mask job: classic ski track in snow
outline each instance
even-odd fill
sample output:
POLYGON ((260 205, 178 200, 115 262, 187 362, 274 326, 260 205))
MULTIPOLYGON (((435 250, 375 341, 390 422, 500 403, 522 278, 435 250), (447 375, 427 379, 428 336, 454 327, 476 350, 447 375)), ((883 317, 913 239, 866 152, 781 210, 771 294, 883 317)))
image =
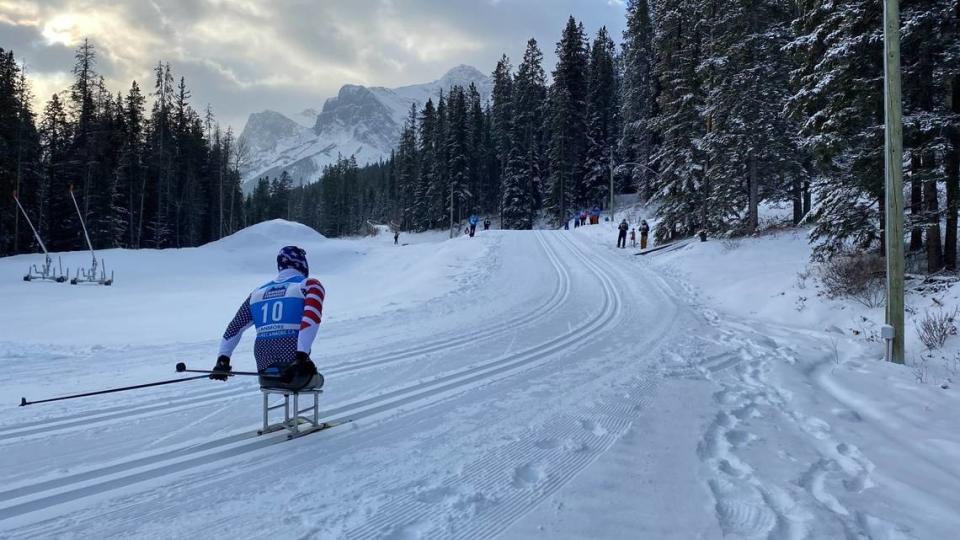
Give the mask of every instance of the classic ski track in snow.
MULTIPOLYGON (((556 286, 552 294, 544 303, 513 317, 468 334, 459 333, 453 337, 445 337, 428 342, 421 346, 414 346, 391 353, 376 355, 361 362, 348 362, 337 364, 323 370, 326 376, 359 372, 421 357, 426 354, 445 351, 467 346, 478 341, 514 333, 519 329, 535 324, 551 315, 565 303, 570 293, 570 277, 552 249, 548 248, 541 232, 537 231, 536 235, 539 245, 552 264, 556 277, 556 286)), ((34 435, 47 435, 61 430, 86 428, 93 424, 157 413, 161 414, 214 402, 248 397, 258 387, 254 384, 243 381, 241 387, 220 391, 200 391, 185 394, 181 397, 155 400, 133 407, 113 407, 88 411, 44 420, 39 428, 35 422, 0 427, 0 445, 9 440, 17 441, 22 438, 34 435)))
MULTIPOLYGON (((0 508, 0 521, 174 473, 252 452, 285 440, 267 437, 250 440, 250 433, 243 433, 189 447, 164 452, 101 468, 0 493, 0 500, 7 504, 0 508)), ((596 271, 604 291, 603 305, 600 312, 567 334, 492 361, 442 375, 432 380, 345 405, 326 413, 325 420, 335 422, 364 419, 393 412, 401 414, 430 405, 473 388, 480 387, 549 359, 551 354, 569 348, 583 338, 613 323, 620 309, 620 299, 613 291, 608 277, 576 248, 571 252, 578 253, 585 263, 596 271)))
MULTIPOLYGON (((565 484, 613 444, 630 424, 631 413, 637 404, 617 403, 592 412, 605 420, 602 426, 593 420, 564 415, 549 420, 539 437, 524 438, 463 467, 458 473, 449 475, 425 493, 407 491, 403 496, 394 498, 359 528, 346 532, 344 536, 352 538, 402 537, 408 533, 419 538, 491 538, 565 484), (453 504, 480 506, 470 520, 458 523, 455 531, 431 524, 430 515, 436 511, 436 494, 442 497, 452 496, 453 504), (484 501, 496 501, 496 513, 484 512, 484 501), (570 449, 562 449, 562 441, 571 441, 579 439, 577 447, 570 449), (457 495, 464 485, 469 486, 470 493, 457 495), (504 483, 504 478, 512 477, 513 483, 504 483)), ((603 326, 607 327, 621 316, 622 302, 605 270, 591 261, 582 251, 571 243, 571 253, 594 272, 603 288, 604 299, 603 326)), ((652 391, 652 380, 637 387, 642 393, 652 391)))

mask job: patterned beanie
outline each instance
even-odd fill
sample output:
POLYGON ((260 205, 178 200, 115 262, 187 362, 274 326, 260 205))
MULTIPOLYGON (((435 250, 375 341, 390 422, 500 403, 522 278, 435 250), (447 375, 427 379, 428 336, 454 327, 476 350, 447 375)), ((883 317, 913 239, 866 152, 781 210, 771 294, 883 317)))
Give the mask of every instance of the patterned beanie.
POLYGON ((303 249, 296 246, 286 246, 281 249, 277 256, 277 266, 280 271, 289 268, 295 269, 305 276, 309 276, 309 269, 306 257, 306 253, 303 249))

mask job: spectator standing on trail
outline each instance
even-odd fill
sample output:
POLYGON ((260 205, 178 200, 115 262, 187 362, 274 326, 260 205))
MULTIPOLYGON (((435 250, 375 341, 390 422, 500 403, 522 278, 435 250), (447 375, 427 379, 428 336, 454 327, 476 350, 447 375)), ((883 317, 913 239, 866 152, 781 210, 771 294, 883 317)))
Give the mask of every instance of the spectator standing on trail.
POLYGON ((469 236, 472 237, 475 235, 476 229, 479 219, 476 215, 472 215, 468 218, 469 226, 469 236))
POLYGON ((649 230, 649 226, 645 220, 641 220, 640 230, 641 236, 641 246, 640 244, 641 249, 646 249, 647 245, 649 230))
POLYGON ((578 213, 575 217, 574 222, 574 228, 578 228, 580 225, 580 218, 578 213))
POLYGON ((491 221, 489 218, 485 218, 483 225, 485 231, 489 229, 491 225, 491 221))
POLYGON ((636 233, 635 229, 631 229, 630 232, 630 237, 631 247, 635 248, 637 244, 636 241, 636 233))
POLYGON ((399 233, 399 231, 394 231, 394 244, 397 245, 398 245, 399 233))
POLYGON ((625 248, 626 244, 627 233, 629 226, 626 220, 627 219, 623 219, 618 228, 618 235, 617 248, 625 248))

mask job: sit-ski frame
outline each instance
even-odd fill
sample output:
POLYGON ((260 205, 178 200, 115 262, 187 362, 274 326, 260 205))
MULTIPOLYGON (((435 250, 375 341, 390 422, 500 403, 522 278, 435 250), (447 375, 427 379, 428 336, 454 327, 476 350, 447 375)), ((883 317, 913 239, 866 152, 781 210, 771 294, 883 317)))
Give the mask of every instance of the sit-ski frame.
POLYGON ((263 427, 258 431, 258 435, 284 430, 288 430, 287 439, 292 439, 328 427, 325 423, 319 423, 319 396, 323 390, 319 388, 306 389, 298 391, 276 388, 261 388, 263 399, 263 427), (269 420, 270 412, 282 408, 284 412, 284 418, 282 422, 271 424, 269 420), (301 394, 313 394, 313 404, 301 410, 299 399, 301 394), (283 402, 273 405, 269 401, 271 395, 283 395, 283 402), (301 429, 300 425, 307 425, 306 429, 301 429), (291 400, 292 404, 293 415, 291 417, 291 400), (310 417, 303 416, 306 412, 310 417))

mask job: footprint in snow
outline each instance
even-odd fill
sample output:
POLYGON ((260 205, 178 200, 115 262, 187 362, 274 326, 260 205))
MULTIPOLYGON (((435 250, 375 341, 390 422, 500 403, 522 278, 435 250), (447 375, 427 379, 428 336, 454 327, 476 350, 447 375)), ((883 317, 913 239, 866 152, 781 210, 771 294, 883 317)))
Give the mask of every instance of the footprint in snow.
POLYGON ((430 528, 429 524, 423 523, 416 522, 408 524, 394 527, 386 532, 386 534, 382 537, 386 540, 419 540, 430 528))
POLYGON ((831 412, 837 417, 850 422, 862 422, 863 420, 862 416, 855 411, 848 409, 838 408, 834 408, 831 412))
POLYGON ((544 439, 534 443, 534 446, 541 449, 556 449, 561 446, 561 442, 556 439, 544 439))
POLYGON ((534 463, 528 463, 515 469, 513 476, 513 486, 518 489, 528 489, 534 487, 546 478, 546 473, 541 465, 534 463))
POLYGON ((733 448, 739 448, 748 444, 757 438, 754 434, 741 430, 730 430, 725 435, 728 442, 733 448))
POLYGON ((581 424, 584 429, 589 432, 598 437, 602 437, 608 433, 606 429, 601 426, 600 424, 595 421, 591 420, 581 420, 581 424))
POLYGON ((418 501, 430 504, 438 504, 455 499, 458 495, 455 490, 448 487, 441 486, 436 488, 428 489, 419 492, 416 497, 418 501))

